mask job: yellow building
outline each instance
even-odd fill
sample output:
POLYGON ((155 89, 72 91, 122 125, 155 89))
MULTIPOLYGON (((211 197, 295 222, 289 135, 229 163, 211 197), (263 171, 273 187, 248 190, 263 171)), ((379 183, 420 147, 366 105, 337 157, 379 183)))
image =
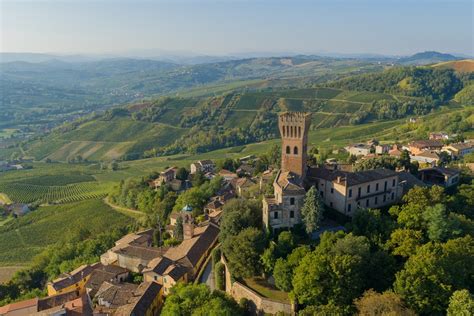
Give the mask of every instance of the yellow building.
POLYGON ((100 263, 95 263, 91 265, 83 265, 69 273, 63 274, 58 278, 50 282, 48 282, 47 286, 48 296, 74 291, 76 291, 78 295, 82 295, 85 291, 85 285, 89 279, 93 271, 101 265, 100 263))

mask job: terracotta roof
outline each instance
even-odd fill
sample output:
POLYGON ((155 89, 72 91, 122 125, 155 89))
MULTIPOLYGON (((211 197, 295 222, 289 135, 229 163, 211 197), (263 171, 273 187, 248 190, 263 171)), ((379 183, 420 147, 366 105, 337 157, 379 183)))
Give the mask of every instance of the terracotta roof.
POLYGON ((418 140, 410 143, 409 146, 415 147, 417 148, 436 147, 441 147, 443 146, 443 142, 436 140, 418 140))
POLYGON ((54 280, 48 283, 56 290, 60 290, 64 288, 68 287, 78 282, 89 275, 98 267, 99 267, 100 263, 96 263, 91 265, 83 265, 74 270, 69 273, 64 274, 63 276, 54 280))
POLYGON ((280 170, 277 175, 275 179, 275 182, 281 187, 283 191, 304 191, 302 180, 300 177, 292 172, 288 171, 282 171, 280 170))
POLYGON ((174 281, 177 281, 181 279, 188 271, 188 269, 180 265, 173 264, 169 266, 164 273, 164 275, 171 277, 174 281))
POLYGON ((329 181, 337 182, 339 176, 340 184, 351 186, 364 183, 395 176, 398 174, 395 171, 387 169, 380 169, 370 170, 355 172, 349 172, 338 170, 330 170, 323 168, 310 168, 308 173, 308 177, 313 178, 320 178, 329 181))
POLYGON ((152 232, 153 234, 153 229, 150 229, 136 233, 131 233, 126 235, 117 241, 116 240, 116 245, 123 244, 139 243, 143 243, 149 240, 151 240, 152 232))
POLYGON ((22 309, 34 307, 38 305, 38 298, 34 298, 26 300, 9 304, 2 307, 0 307, 0 315, 15 311, 22 309))
POLYGON ((126 256, 132 257, 136 257, 140 258, 144 260, 151 260, 161 255, 161 250, 158 248, 139 246, 129 245, 124 247, 123 247, 116 250, 114 252, 125 255, 126 256))
POLYGON ((179 245, 175 247, 171 247, 164 255, 174 261, 177 261, 183 259, 188 259, 189 262, 193 267, 196 266, 199 260, 206 251, 210 248, 217 238, 219 232, 219 228, 212 223, 208 223, 205 227, 195 227, 195 233, 197 236, 185 240, 179 245))
POLYGON ((469 143, 469 142, 467 143, 454 143, 447 146, 445 147, 451 147, 457 150, 461 150, 473 148, 474 147, 474 143, 469 143))
POLYGON ((219 175, 224 176, 229 176, 238 177, 236 173, 230 171, 225 169, 221 169, 219 172, 219 175))
POLYGON ((218 200, 212 200, 212 201, 207 204, 206 204, 205 208, 214 209, 214 210, 217 209, 221 208, 224 204, 218 200))
POLYGON ((89 291, 89 295, 93 298, 102 284, 102 283, 107 281, 114 284, 114 281, 117 277, 122 274, 128 273, 128 270, 119 266, 113 265, 104 265, 93 271, 85 286, 89 291))
POLYGON ((150 261, 148 265, 143 271, 143 273, 152 271, 158 274, 163 275, 166 270, 173 262, 169 258, 162 256, 164 257, 158 257, 150 261))
POLYGON ((96 296, 97 300, 101 299, 109 304, 110 304, 110 308, 117 308, 123 305, 128 304, 130 299, 134 295, 134 291, 138 288, 138 285, 129 283, 125 283, 115 284, 108 282, 104 282, 97 292, 96 296))
POLYGON ((146 315, 148 310, 152 304, 155 299, 159 296, 162 286, 155 282, 142 282, 138 287, 133 293, 133 297, 130 298, 130 303, 119 307, 114 314, 115 316, 120 315, 120 316, 131 315, 146 315))
POLYGON ((424 157, 434 159, 439 159, 439 155, 435 152, 431 151, 424 151, 420 153, 414 156, 417 157, 424 157))

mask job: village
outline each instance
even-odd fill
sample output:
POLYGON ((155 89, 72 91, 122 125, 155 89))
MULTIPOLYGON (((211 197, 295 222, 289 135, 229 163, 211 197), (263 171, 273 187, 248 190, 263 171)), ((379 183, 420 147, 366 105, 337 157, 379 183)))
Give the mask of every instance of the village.
MULTIPOLYGON (((233 170, 218 168, 216 162, 209 160, 198 160, 189 166, 189 178, 197 174, 208 180, 221 178, 220 187, 200 211, 204 215, 196 218, 193 205, 186 204, 180 211, 171 213, 167 226, 132 232, 115 241, 115 245, 100 256, 100 262, 86 264, 49 282, 47 286, 47 298, 35 298, 0 307, 0 315, 58 315, 71 312, 78 314, 111 315, 157 315, 162 307, 165 300, 177 283, 204 283, 215 289, 211 260, 213 252, 219 245, 220 222, 227 203, 235 199, 255 199, 263 195, 262 226, 269 234, 290 229, 302 223, 301 211, 308 188, 315 187, 325 207, 351 218, 359 209, 382 208, 398 203, 409 190, 416 186, 428 186, 437 185, 448 189, 458 184, 461 171, 444 165, 449 161, 455 161, 474 151, 474 140, 452 143, 446 133, 431 133, 428 140, 418 140, 405 144, 387 144, 372 140, 365 143, 353 144, 339 150, 347 153, 353 163, 330 158, 310 166, 311 159, 308 155, 308 134, 311 118, 310 114, 287 112, 279 115, 279 125, 281 140, 281 168, 258 171, 256 167, 260 158, 252 155, 243 157, 234 163, 233 170), (391 168, 378 167, 362 170, 357 169, 357 163, 384 157, 398 159, 409 158, 407 163, 416 165, 415 172, 408 165, 391 168), (162 233, 174 238, 180 243, 165 246, 162 241, 162 233), (158 244, 153 240, 159 234, 158 244), (182 235, 179 239, 176 232, 182 235)), ((237 301, 243 298, 253 303, 254 310, 272 314, 279 312, 290 314, 294 312, 294 304, 287 302, 280 302, 267 298, 243 283, 233 279, 227 266, 225 255, 218 258, 225 268, 224 290, 237 301)), ((170 167, 163 171, 154 179, 147 180, 148 186, 155 191, 165 186, 170 190, 181 193, 193 187, 191 181, 177 175, 180 168, 170 167)), ((28 212, 27 206, 16 203, 4 206, 4 212, 20 216, 28 212)), ((325 230, 344 229, 337 221, 327 221, 310 238, 318 238, 318 234, 325 230)))

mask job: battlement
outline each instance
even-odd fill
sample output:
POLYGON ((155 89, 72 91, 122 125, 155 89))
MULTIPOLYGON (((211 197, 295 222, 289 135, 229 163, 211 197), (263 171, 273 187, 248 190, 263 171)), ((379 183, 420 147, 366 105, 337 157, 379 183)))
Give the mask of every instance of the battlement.
POLYGON ((282 123, 305 123, 309 120, 311 119, 311 113, 305 112, 284 112, 279 114, 279 121, 282 123))

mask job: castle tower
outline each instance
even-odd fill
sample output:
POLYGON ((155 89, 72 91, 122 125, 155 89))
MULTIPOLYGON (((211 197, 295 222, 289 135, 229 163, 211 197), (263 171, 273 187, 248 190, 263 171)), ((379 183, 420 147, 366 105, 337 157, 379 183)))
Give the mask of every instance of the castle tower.
POLYGON ((285 112, 280 114, 279 115, 279 128, 282 140, 282 156, 281 167, 282 171, 290 171, 298 175, 302 178, 304 178, 306 173, 307 151, 307 138, 311 121, 311 113, 299 112, 285 112))

